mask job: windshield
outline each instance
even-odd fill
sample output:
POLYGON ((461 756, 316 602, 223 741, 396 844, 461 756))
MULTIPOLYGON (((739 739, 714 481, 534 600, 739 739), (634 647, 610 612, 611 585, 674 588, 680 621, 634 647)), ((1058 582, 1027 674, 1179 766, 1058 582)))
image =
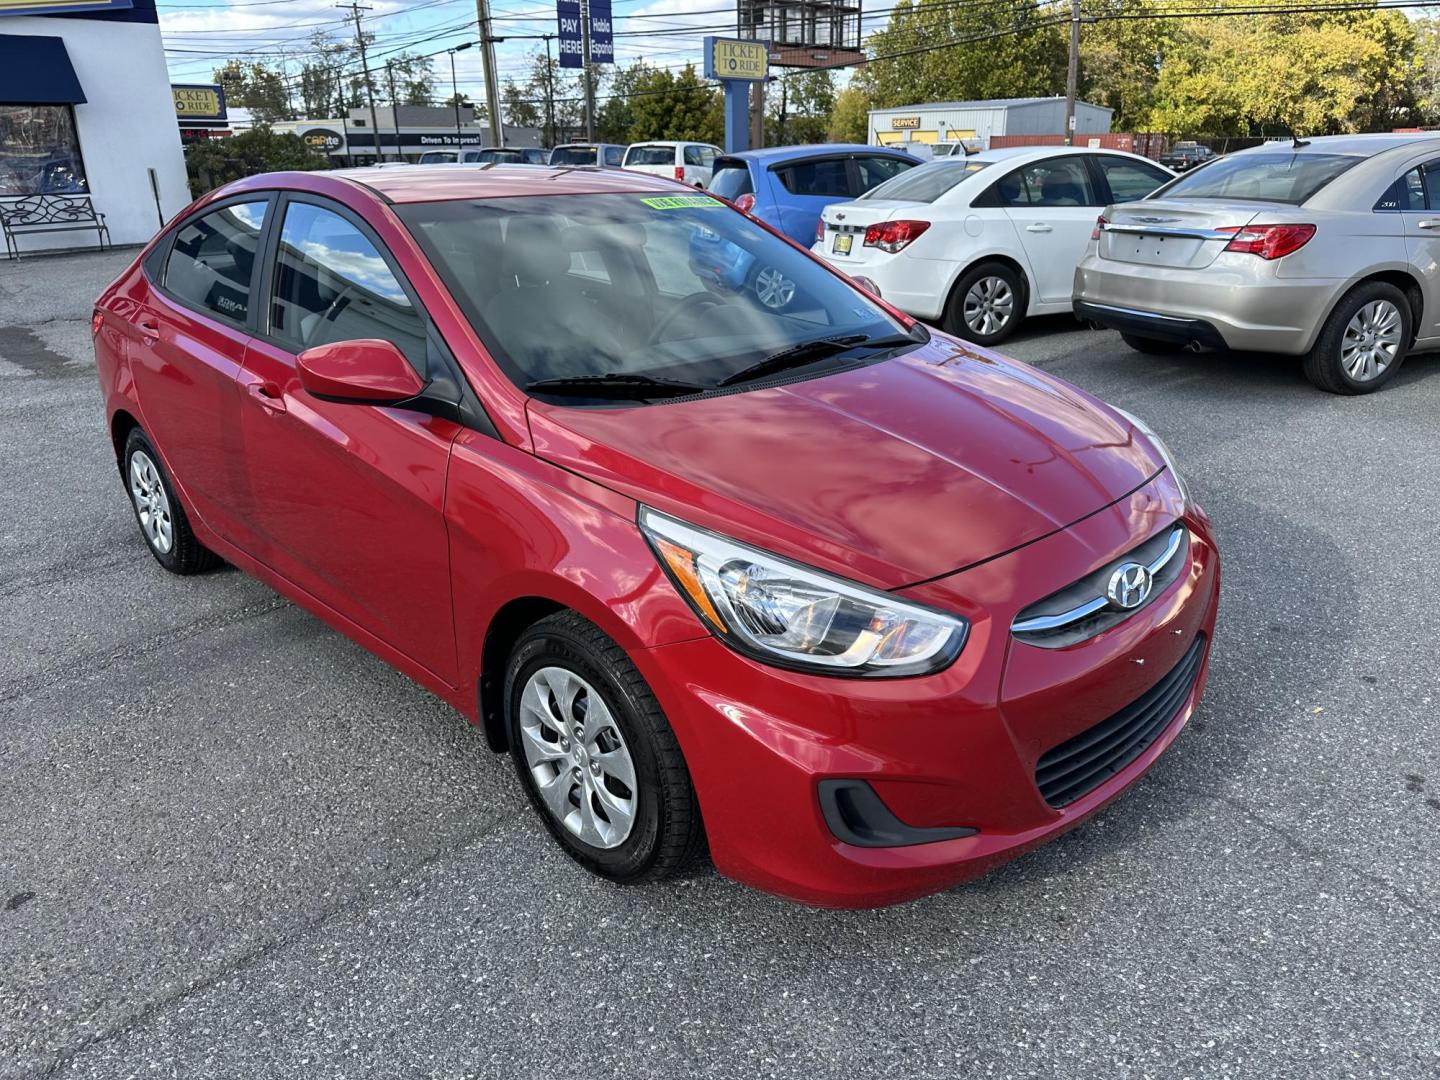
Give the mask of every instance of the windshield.
POLYGON ((1286 151, 1238 155, 1215 159, 1157 192, 1154 197, 1172 198, 1253 200, 1298 205, 1303 203, 1336 177, 1362 160, 1357 156, 1286 151))
POLYGON ((552 152, 549 164, 554 165, 574 165, 578 166, 595 165, 597 161, 597 152, 595 146, 563 146, 557 148, 552 152))
POLYGON ((494 148, 480 151, 473 159, 481 163, 519 163, 523 161, 522 151, 503 148, 494 148))
POLYGON ((456 161, 457 157, 456 152, 446 151, 428 151, 420 155, 419 164, 452 163, 456 161))
POLYGON ((628 150, 625 157, 625 166, 673 166, 675 162, 675 148, 670 146, 631 146, 628 150))
POLYGON ((860 199, 897 200, 932 203, 972 174, 988 166, 991 162, 956 158, 936 161, 913 168, 881 184, 859 196, 860 199))
POLYGON ((522 388, 540 380, 620 374, 681 381, 709 386, 787 348, 837 336, 885 339, 906 332, 869 297, 791 245, 707 194, 649 195, 642 192, 416 203, 395 208, 420 243, 500 367, 522 388))

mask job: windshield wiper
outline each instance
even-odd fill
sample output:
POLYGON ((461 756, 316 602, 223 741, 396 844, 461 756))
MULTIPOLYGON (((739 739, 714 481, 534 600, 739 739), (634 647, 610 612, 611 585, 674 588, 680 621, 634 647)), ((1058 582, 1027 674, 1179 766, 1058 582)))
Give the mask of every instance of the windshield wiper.
POLYGON ((607 373, 549 378, 529 382, 525 388, 527 392, 566 394, 577 396, 609 397, 640 400, 658 397, 686 396, 712 389, 707 385, 662 378, 639 373, 611 372, 607 373))
POLYGON ((714 386, 722 387, 753 380, 811 363, 819 359, 863 345, 867 347, 884 348, 920 343, 919 339, 907 334, 872 338, 864 334, 847 334, 801 342, 774 353, 721 379, 714 386))

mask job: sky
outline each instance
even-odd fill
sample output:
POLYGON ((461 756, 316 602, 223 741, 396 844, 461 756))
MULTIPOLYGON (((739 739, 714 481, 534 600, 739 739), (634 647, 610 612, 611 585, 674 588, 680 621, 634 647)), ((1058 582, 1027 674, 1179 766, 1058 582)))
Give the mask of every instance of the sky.
MULTIPOLYGON (((288 63, 291 73, 298 72, 310 35, 317 31, 353 38, 354 30, 346 11, 335 6, 332 0, 157 0, 172 82, 205 82, 228 57, 288 63)), ((650 65, 675 70, 691 61, 700 69, 703 35, 734 33, 736 0, 633 0, 613 0, 616 64, 625 65, 642 58, 650 65)), ((430 53, 477 38, 475 0, 369 0, 370 10, 362 12, 365 29, 376 36, 371 51, 371 70, 378 68, 387 52, 430 53)), ((508 39, 495 47, 501 81, 510 76, 522 81, 528 76, 533 56, 546 45, 537 35, 556 32, 554 0, 491 0, 496 36, 508 39)), ((484 101, 484 82, 479 48, 455 54, 459 92, 475 102, 484 101)), ((435 56, 436 98, 443 99, 450 95, 450 67, 447 55, 435 56)))

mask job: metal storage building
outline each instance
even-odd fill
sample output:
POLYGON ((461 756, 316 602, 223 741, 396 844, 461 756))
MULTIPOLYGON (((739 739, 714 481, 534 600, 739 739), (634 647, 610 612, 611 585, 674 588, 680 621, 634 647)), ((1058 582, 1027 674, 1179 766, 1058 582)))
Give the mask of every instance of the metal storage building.
MULTIPOLYGON (((892 145, 909 141, 931 143, 959 140, 972 140, 987 148, 991 137, 1009 135, 1060 135, 1065 130, 1065 98, 1045 97, 933 103, 871 110, 869 114, 869 144, 892 145)), ((1109 133, 1113 109, 1078 101, 1075 105, 1076 134, 1109 133)))

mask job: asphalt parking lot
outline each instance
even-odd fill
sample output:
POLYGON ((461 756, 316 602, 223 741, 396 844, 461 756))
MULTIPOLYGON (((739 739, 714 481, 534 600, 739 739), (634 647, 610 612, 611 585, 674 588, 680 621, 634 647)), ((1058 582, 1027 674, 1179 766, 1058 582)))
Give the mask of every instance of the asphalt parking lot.
POLYGON ((1142 416, 1167 437, 1220 533, 1226 578, 1208 693, 1197 718, 1147 778, 1087 826, 976 883, 880 912, 817 912, 767 897, 708 873, 673 885, 622 890, 585 875, 546 837, 510 770, 454 712, 346 640, 234 570, 183 580, 164 573, 144 549, 116 474, 89 352, 90 301, 133 252, 0 262, 0 444, 6 488, 0 527, 0 1077, 660 1077, 1417 1078, 1440 1074, 1440 553, 1440 355, 1411 358, 1389 389, 1348 400, 1312 390, 1292 362, 1243 356, 1144 357, 1067 319, 1043 320, 1006 349, 1142 416))

